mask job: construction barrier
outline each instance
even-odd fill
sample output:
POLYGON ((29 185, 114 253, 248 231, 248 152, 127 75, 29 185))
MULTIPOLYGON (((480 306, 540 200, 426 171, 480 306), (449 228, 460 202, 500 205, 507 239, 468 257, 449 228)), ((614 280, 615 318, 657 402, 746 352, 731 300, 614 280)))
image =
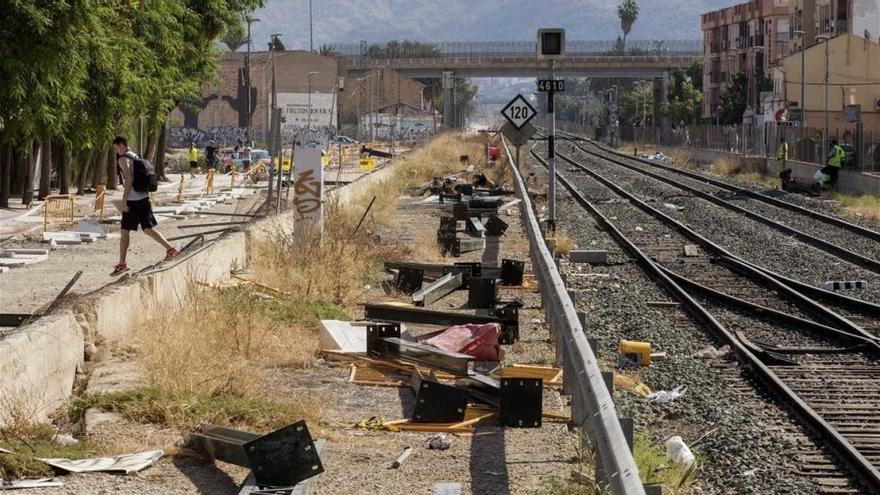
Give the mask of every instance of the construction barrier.
POLYGON ((56 223, 64 225, 69 225, 73 224, 74 210, 74 200, 72 195, 50 195, 45 198, 44 211, 44 231, 46 231, 50 223, 56 223))
POLYGON ((238 174, 237 169, 233 169, 230 174, 230 189, 234 188, 235 186, 235 181, 238 174))
POLYGON ((210 168, 207 172, 206 183, 205 194, 213 194, 214 190, 213 184, 214 180, 215 170, 210 168))
POLYGON ((102 184, 98 184, 96 188, 96 196, 94 206, 94 210, 93 214, 98 217, 99 222, 104 220, 103 211, 105 203, 106 191, 106 185, 102 184))
POLYGON ((179 203, 182 202, 183 196, 184 185, 184 181, 185 177, 183 173, 181 173, 178 189, 177 194, 175 201, 175 202, 179 203))

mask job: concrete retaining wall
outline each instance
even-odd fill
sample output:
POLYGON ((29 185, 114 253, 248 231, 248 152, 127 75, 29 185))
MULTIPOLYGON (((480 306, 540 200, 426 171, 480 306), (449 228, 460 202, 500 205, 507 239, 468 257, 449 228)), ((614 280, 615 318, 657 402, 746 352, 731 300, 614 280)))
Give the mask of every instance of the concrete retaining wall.
MULTIPOLYGON (((774 175, 778 172, 768 174, 768 168, 772 173, 776 170, 776 160, 763 157, 745 157, 729 152, 698 149, 685 149, 694 162, 704 165, 708 165, 720 159, 726 158, 741 163, 741 171, 748 172, 753 171, 768 175, 774 175)), ((866 194, 880 196, 880 176, 861 173, 844 169, 839 176, 838 190, 844 193, 857 195, 866 194)), ((786 165, 793 170, 793 178, 799 182, 812 183, 815 172, 822 167, 813 163, 793 161, 789 160, 786 165)), ((681 150, 681 148, 659 146, 659 150, 668 155, 681 150)))
POLYGON ((38 420, 44 420, 71 394, 77 369, 83 358, 84 344, 83 332, 71 310, 61 310, 41 318, 9 334, 0 341, 0 406, 0 425, 17 415, 38 420))
MULTIPOLYGON (((71 395, 77 369, 83 363, 85 342, 124 342, 137 327, 158 311, 173 311, 183 304, 190 281, 210 283, 227 279, 233 270, 246 266, 251 239, 266 234, 278 226, 293 226, 292 212, 257 223, 246 232, 232 233, 208 245, 200 251, 170 268, 136 276, 108 286, 79 300, 70 308, 61 309, 14 330, 0 341, 0 424, 7 422, 17 409, 35 420, 41 421, 71 395)), ((329 193, 343 203, 351 201, 370 186, 390 177, 392 167, 386 167, 329 193)))

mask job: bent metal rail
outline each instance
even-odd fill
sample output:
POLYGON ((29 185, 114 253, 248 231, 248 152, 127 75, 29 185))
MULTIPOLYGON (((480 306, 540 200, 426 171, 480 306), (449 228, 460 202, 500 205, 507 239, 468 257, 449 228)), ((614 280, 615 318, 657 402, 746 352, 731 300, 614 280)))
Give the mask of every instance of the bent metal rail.
POLYGON ((553 258, 545 242, 529 196, 516 162, 505 139, 503 144, 513 175, 515 188, 521 199, 522 222, 529 238, 532 267, 539 283, 542 294, 545 319, 556 335, 556 353, 563 358, 563 371, 564 389, 572 392, 571 422, 594 434, 596 450, 607 473, 611 491, 615 494, 645 495, 645 491, 634 459, 626 440, 610 394, 604 382, 597 362, 553 258))
MULTIPOLYGON (((633 256, 646 273, 654 279, 680 302, 701 323, 721 341, 731 346, 738 361, 760 378, 775 394, 808 427, 842 460, 859 481, 873 493, 880 493, 880 472, 858 448, 828 420, 813 408, 805 398, 799 394, 805 391, 787 383, 793 378, 792 370, 782 367, 777 370, 764 363, 755 350, 729 331, 720 321, 692 296, 691 291, 706 294, 707 289, 683 277, 676 275, 655 262, 619 230, 617 226, 583 196, 563 174, 557 172, 558 179, 580 205, 596 218, 616 241, 633 256)), ((729 259, 752 277, 775 283, 778 290, 809 305, 814 302, 768 273, 729 253, 724 249, 696 233, 683 224, 643 202, 624 189, 573 160, 562 155, 558 155, 639 208, 698 243, 708 251, 729 259)), ((838 321, 834 327, 843 331, 848 340, 860 341, 861 345, 873 352, 878 352, 878 344, 875 337, 847 321, 838 321)), ((546 163, 532 148, 531 154, 546 167, 546 163)), ((787 315, 775 315, 780 321, 787 315)), ((750 304, 744 301, 731 301, 727 302, 750 304)))

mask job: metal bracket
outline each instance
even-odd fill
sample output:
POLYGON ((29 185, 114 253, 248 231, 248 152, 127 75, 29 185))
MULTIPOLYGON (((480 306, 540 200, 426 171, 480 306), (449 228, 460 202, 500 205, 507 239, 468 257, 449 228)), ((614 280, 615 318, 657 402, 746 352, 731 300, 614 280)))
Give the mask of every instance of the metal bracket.
POLYGON ((322 463, 305 422, 302 420, 265 435, 260 435, 203 423, 200 432, 190 434, 186 443, 207 453, 211 458, 250 468, 259 486, 293 486, 324 471, 322 463))
POLYGON ((424 279, 424 271, 418 268, 400 267, 395 282, 396 287, 403 293, 410 295, 420 290, 424 279))
POLYGON ((463 281, 463 269, 453 273, 448 273, 420 290, 412 294, 412 300, 414 305, 419 306, 428 306, 452 292, 460 288, 463 281))
POLYGON ((451 247, 452 256, 457 257, 464 253, 485 249, 486 245, 486 241, 485 238, 471 238, 463 239, 457 237, 451 247))
POLYGON ((492 215, 494 216, 490 216, 485 225, 487 231, 490 235, 498 237, 504 234, 508 228, 508 224, 502 220, 496 215, 492 215))
POLYGON ((506 286, 521 286, 523 282, 523 278, 525 262, 511 259, 502 259, 501 274, 501 285, 506 286))
POLYGON ((481 238, 485 237, 486 230, 479 217, 469 217, 466 222, 468 232, 474 237, 481 238))
POLYGON ((388 346, 384 339, 387 337, 399 338, 401 336, 400 323, 371 322, 366 325, 366 333, 367 355, 372 356, 377 356, 387 354, 388 350, 388 346))
POLYGON ((418 423, 453 423, 463 421, 470 396, 470 392, 462 388, 441 383, 429 377, 424 376, 414 367, 411 377, 410 385, 417 394, 411 421, 418 423))
POLYGON ((496 303, 497 293, 496 280, 493 278, 472 278, 469 282, 467 308, 494 308, 496 303))
POLYGON ((535 379, 529 378, 501 378, 500 383, 500 418, 503 425, 510 427, 537 428, 541 426, 542 420, 543 398, 543 380, 539 378, 535 379))
POLYGON ((384 304, 368 303, 364 305, 365 320, 403 322, 443 326, 461 325, 471 323, 475 324, 496 323, 500 324, 502 332, 498 342, 505 344, 512 344, 519 338, 518 325, 518 310, 514 307, 496 308, 494 316, 477 315, 465 313, 454 313, 403 306, 399 306, 384 304))

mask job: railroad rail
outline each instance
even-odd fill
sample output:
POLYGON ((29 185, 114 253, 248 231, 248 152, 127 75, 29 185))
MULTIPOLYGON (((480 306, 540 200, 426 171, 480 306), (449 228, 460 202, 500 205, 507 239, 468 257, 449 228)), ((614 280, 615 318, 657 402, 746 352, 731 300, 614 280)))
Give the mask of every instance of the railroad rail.
POLYGON ((530 253, 533 270, 538 280, 542 296, 545 319, 556 337, 556 351, 563 361, 563 388, 572 392, 571 422, 592 433, 594 444, 608 477, 610 489, 615 494, 645 495, 645 490, 640 479, 638 469, 625 437, 610 393, 604 382, 596 359, 558 269, 544 239, 525 184, 507 142, 503 139, 503 145, 509 161, 516 191, 522 200, 520 204, 523 224, 532 247, 530 253))
MULTIPOLYGON (((634 207, 658 220, 662 227, 696 243, 702 248, 701 258, 688 277, 674 272, 668 266, 682 267, 680 256, 648 239, 630 239, 596 206, 589 201, 563 173, 557 171, 557 177, 575 201, 592 215, 626 252, 630 254, 644 271, 672 295, 691 315, 717 338, 731 347, 737 360, 774 393, 775 397, 822 441, 870 493, 880 493, 880 445, 877 427, 880 422, 880 386, 876 380, 880 375, 880 340, 850 320, 797 290, 798 285, 731 254, 721 247, 597 173, 569 158, 560 157, 615 194, 630 201, 628 207, 634 207), (749 315, 760 329, 761 342, 740 332, 731 332, 725 322, 732 318, 726 309, 731 307, 749 315), (791 312, 817 317, 818 322, 791 312), (758 305, 753 298, 775 306, 758 305), (794 339, 798 340, 796 346, 786 345, 794 339)), ((875 305, 849 298, 836 301, 869 314, 876 310, 875 305)), ((828 483, 827 472, 818 469, 815 475, 828 483)), ((532 155, 546 167, 546 162, 532 149, 532 155)))
MULTIPOLYGON (((643 167, 643 161, 622 155, 620 158, 638 161, 641 165, 636 165, 608 156, 609 152, 603 155, 587 148, 575 141, 574 146, 587 154, 690 193, 697 197, 749 218, 845 261, 876 273, 880 274, 880 260, 854 251, 807 232, 795 228, 767 215, 734 203, 700 187, 682 182, 667 175, 654 172, 643 167)), ((880 240, 880 233, 858 225, 786 202, 766 195, 735 186, 697 174, 688 172, 680 174, 715 188, 735 193, 779 209, 805 216, 834 227, 843 229, 872 241, 880 240)), ((662 166, 662 171, 675 173, 686 172, 673 167, 662 166)))

